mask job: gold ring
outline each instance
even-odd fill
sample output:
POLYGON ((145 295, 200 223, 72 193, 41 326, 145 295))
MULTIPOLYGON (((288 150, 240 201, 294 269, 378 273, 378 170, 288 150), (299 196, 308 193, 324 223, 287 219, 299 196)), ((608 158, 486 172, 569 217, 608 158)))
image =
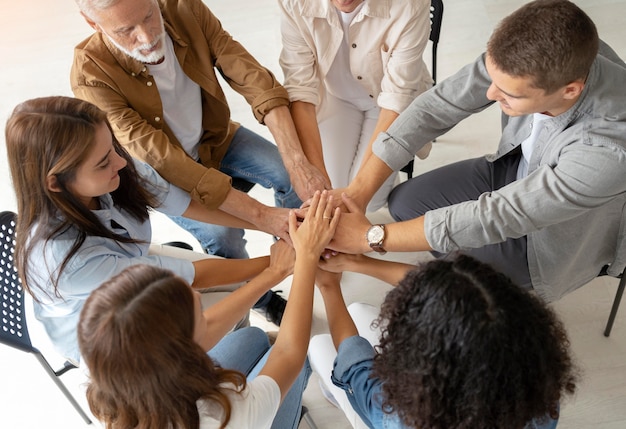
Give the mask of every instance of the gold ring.
POLYGON ((333 217, 323 216, 323 219, 327 219, 331 220, 332 218, 333 217))

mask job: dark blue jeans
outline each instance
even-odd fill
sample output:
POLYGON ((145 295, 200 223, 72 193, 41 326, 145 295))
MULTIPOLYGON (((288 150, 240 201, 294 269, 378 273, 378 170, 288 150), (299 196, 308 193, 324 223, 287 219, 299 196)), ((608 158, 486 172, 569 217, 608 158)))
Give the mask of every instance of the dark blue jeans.
MULTIPOLYGON (((240 178, 274 190, 275 203, 277 207, 295 208, 300 206, 301 202, 291 185, 289 177, 277 148, 274 144, 244 127, 239 127, 220 166, 220 171, 234 178, 240 178)), ((245 247, 244 230, 208 224, 178 216, 171 216, 172 220, 184 229, 190 232, 200 243, 207 253, 227 258, 244 259, 249 257, 245 247)))

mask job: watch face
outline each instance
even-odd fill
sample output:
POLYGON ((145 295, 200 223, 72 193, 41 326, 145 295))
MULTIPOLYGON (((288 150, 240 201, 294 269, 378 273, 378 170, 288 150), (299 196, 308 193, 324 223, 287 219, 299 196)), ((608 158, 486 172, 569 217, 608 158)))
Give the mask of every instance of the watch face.
POLYGON ((381 241, 384 237, 384 230, 379 225, 375 225, 369 229, 367 236, 368 241, 371 243, 377 243, 381 241))

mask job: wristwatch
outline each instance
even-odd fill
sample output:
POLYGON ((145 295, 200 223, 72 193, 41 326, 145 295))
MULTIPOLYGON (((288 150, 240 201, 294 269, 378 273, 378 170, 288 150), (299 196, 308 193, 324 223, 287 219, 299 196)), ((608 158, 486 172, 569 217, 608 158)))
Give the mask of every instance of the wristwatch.
POLYGON ((378 225, 373 225, 367 230, 366 234, 366 238, 370 247, 375 251, 382 255, 386 253, 386 251, 383 247, 383 242, 385 238, 385 226, 382 224, 376 224, 378 225))

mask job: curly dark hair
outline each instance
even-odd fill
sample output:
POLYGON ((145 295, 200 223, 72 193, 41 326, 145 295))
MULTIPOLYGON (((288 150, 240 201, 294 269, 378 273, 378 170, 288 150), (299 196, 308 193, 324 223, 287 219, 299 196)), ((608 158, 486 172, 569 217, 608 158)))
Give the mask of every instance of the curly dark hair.
POLYGON ((532 419, 547 416, 558 418, 558 402, 562 394, 573 394, 578 374, 569 352, 569 341, 563 326, 554 313, 540 299, 516 286, 504 275, 467 255, 457 255, 452 259, 431 261, 409 272, 399 285, 387 295, 376 323, 382 327, 381 341, 374 359, 372 376, 383 381, 383 411, 397 414, 407 426, 420 429, 505 428, 522 428, 532 419))

